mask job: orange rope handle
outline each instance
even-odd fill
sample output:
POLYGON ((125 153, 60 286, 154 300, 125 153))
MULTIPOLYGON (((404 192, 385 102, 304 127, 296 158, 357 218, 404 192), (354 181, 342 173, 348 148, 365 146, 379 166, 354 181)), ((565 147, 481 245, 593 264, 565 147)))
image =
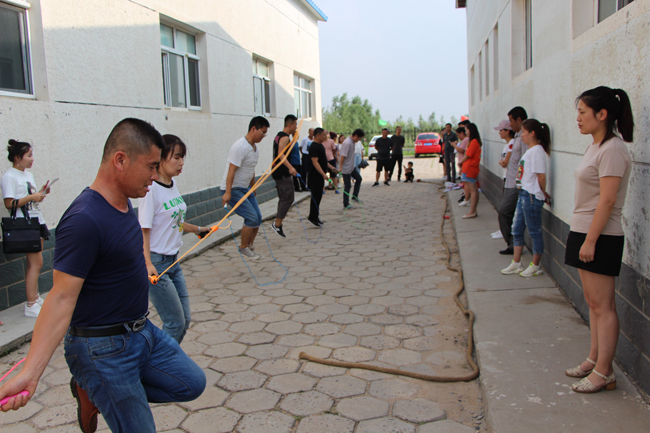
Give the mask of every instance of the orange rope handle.
POLYGON ((232 215, 235 210, 242 203, 262 184, 266 181, 267 178, 285 162, 291 149, 296 142, 299 136, 298 131, 300 129, 304 119, 301 119, 296 132, 288 145, 276 157, 258 180, 251 188, 231 209, 216 225, 210 227, 210 231, 191 248, 174 262, 166 269, 158 275, 152 275, 148 277, 150 282, 154 285, 156 285, 161 277, 197 247, 213 233, 220 229, 229 228, 232 223, 232 220, 226 227, 221 227, 221 224, 232 215), (281 159, 279 164, 275 165, 280 159, 281 159))

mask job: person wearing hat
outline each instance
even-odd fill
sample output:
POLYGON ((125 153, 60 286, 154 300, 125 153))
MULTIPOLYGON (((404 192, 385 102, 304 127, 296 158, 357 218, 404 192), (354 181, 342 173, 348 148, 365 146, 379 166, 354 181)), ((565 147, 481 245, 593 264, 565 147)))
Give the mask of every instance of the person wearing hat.
MULTIPOLYGON (((506 143, 502 151, 501 157, 499 164, 503 169, 503 183, 504 181, 502 192, 505 191, 507 169, 512 153, 513 145, 515 141, 515 133, 511 128, 509 120, 503 120, 493 129, 498 132, 501 139, 506 143)), ((491 234, 493 239, 502 239, 503 237, 501 230, 499 230, 491 234)))

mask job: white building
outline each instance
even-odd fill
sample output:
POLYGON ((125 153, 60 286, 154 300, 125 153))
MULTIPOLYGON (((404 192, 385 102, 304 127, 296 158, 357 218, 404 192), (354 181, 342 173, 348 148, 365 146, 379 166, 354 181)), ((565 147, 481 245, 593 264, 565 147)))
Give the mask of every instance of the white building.
POLYGON ((555 204, 544 212, 545 250, 543 263, 585 318, 588 314, 577 271, 564 266, 564 249, 574 202, 574 170, 591 141, 579 133, 576 122, 575 98, 583 91, 601 85, 624 89, 631 98, 636 123, 634 143, 629 146, 634 161, 624 213, 626 243, 623 269, 618 282, 617 302, 621 321, 621 335, 617 355, 618 360, 646 392, 650 392, 650 342, 646 331, 650 326, 650 190, 650 112, 648 108, 650 97, 647 75, 650 70, 650 0, 457 0, 457 7, 466 7, 467 15, 470 119, 478 125, 484 141, 481 174, 482 189, 494 204, 500 197, 502 168, 497 164, 503 144, 493 129, 513 106, 522 105, 530 116, 550 125, 552 136, 551 155, 549 159, 549 190, 555 204))
MULTIPOLYGON (((322 122, 321 108, 318 22, 327 18, 312 0, 93 0, 0 0, 0 144, 11 138, 32 142, 36 161, 32 171, 38 184, 60 177, 42 206, 48 225, 53 228, 73 199, 93 180, 100 162, 103 145, 112 127, 125 116, 146 119, 162 132, 176 134, 187 144, 189 153, 179 183, 182 193, 193 193, 190 205, 201 205, 191 214, 208 222, 231 144, 246 133, 250 119, 257 114, 266 116, 271 124, 268 137, 261 143, 262 155, 258 167, 260 174, 271 162, 271 142, 276 132, 282 129, 284 116, 292 113, 306 119, 300 132, 303 137, 308 129, 322 122)), ((7 280, 0 277, 0 311, 22 297, 17 277, 7 280)), ((0 173, 4 173, 11 165, 5 158, 0 173)), ((45 257, 47 270, 49 253, 45 257)))

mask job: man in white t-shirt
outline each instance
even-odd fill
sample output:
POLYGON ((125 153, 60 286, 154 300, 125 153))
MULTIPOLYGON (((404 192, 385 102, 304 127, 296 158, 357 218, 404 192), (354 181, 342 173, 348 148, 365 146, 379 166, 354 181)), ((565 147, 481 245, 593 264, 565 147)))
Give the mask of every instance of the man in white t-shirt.
MULTIPOLYGON (((249 129, 247 134, 232 145, 230 151, 221 185, 222 194, 222 202, 225 207, 228 203, 232 206, 239 202, 255 183, 255 170, 259 157, 257 145, 265 137, 270 125, 267 119, 261 116, 253 117, 249 125, 249 129)), ((242 255, 254 260, 261 258, 254 251, 252 247, 259 228, 262 223, 262 215, 254 194, 250 194, 234 211, 245 219, 241 232, 241 245, 239 250, 242 255)))
POLYGON ((303 187, 305 191, 310 191, 307 187, 309 168, 310 168, 309 145, 313 141, 314 137, 314 128, 310 128, 308 132, 308 136, 303 138, 300 142, 300 146, 302 157, 302 169, 303 177, 301 181, 303 187))

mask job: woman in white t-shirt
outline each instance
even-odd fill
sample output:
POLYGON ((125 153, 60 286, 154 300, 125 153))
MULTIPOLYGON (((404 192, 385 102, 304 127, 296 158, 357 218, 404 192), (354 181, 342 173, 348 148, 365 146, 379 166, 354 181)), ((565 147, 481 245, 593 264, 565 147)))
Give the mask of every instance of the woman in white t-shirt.
POLYGON ((46 184, 39 191, 35 187, 36 183, 32 174, 26 170, 31 168, 34 162, 32 146, 26 142, 20 142, 11 139, 8 148, 8 158, 13 166, 2 176, 1 185, 5 208, 11 210, 13 201, 17 201, 18 210, 15 215, 19 218, 25 217, 21 208, 25 206, 30 218, 37 217, 40 224, 41 252, 26 253, 26 260, 25 281, 27 302, 24 309, 25 317, 38 317, 43 301, 39 296, 38 287, 38 280, 43 264, 42 248, 44 240, 49 239, 50 233, 37 203, 42 202, 49 191, 46 184))
POLYGON ((566 371, 567 376, 583 379, 571 385, 574 392, 593 393, 603 389, 612 390, 616 388, 616 380, 612 366, 619 334, 619 322, 615 305, 615 277, 619 275, 623 256, 624 244, 624 233, 621 220, 632 164, 630 153, 625 142, 633 142, 634 121, 629 98, 624 90, 599 87, 584 92, 577 100, 578 115, 577 120, 581 134, 592 136, 593 141, 575 170, 575 204, 570 231, 566 244, 565 264, 578 269, 590 317, 591 345, 589 355, 585 362, 566 371))
POLYGON ((546 191, 546 158, 550 151, 550 131, 548 125, 535 119, 528 119, 523 122, 521 136, 528 149, 521 158, 516 179, 519 195, 513 227, 514 259, 510 265, 501 271, 504 275, 517 274, 526 278, 544 274, 540 263, 544 249, 541 214, 545 202, 550 203, 550 197, 546 191), (524 246, 524 233, 527 228, 533 244, 533 260, 525 270, 520 262, 524 246))
MULTIPOLYGON (((184 222, 187 207, 172 178, 181 174, 187 147, 179 138, 173 135, 163 135, 165 145, 161 153, 161 162, 158 168, 158 180, 152 184, 148 193, 144 198, 139 199, 138 216, 142 228, 144 243, 144 252, 148 275, 158 275, 176 261, 182 242, 182 234, 187 232, 198 234, 210 230, 184 222)), ((149 283, 149 296, 163 323, 163 330, 180 344, 190 324, 191 317, 189 297, 185 280, 180 264, 176 264, 159 279, 156 285, 149 283)))

